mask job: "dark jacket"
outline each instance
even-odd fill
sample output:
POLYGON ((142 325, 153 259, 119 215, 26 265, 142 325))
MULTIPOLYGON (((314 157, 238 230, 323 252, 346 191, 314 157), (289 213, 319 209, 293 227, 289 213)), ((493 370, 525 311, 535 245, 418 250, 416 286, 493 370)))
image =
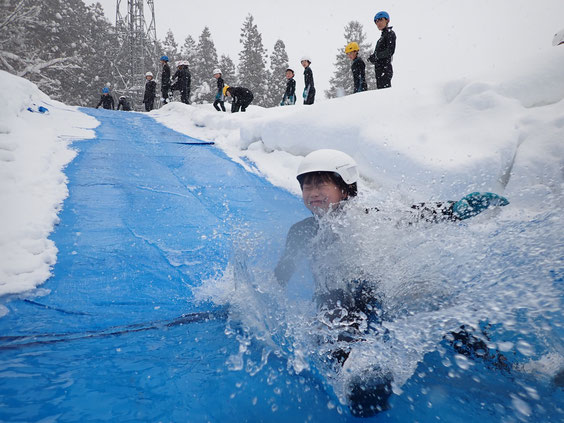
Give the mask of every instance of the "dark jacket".
POLYGON ((118 102, 117 110, 120 110, 121 107, 124 111, 131 111, 131 106, 127 98, 120 98, 118 102))
POLYGON ((357 57, 353 61, 351 67, 352 72, 354 81, 354 93, 365 91, 367 90, 367 84, 365 74, 365 64, 361 57, 357 57))
MULTIPOLYGON (((274 273, 276 278, 282 285, 286 285, 294 273, 301 259, 315 257, 315 251, 311 251, 311 245, 317 234, 320 228, 319 218, 312 216, 294 224, 290 229, 287 236, 285 250, 275 269, 274 273)), ((442 203, 433 203, 429 204, 423 203, 411 206, 411 210, 407 212, 407 220, 402 223, 410 224, 414 224, 418 222, 424 222, 437 223, 447 221, 458 221, 462 219, 453 212, 454 200, 442 203)), ((380 211, 376 208, 366 209, 366 214, 380 211)), ((326 243, 331 244, 331 239, 326 243)))
POLYGON ((144 96, 143 103, 149 103, 154 101, 156 94, 156 89, 157 85, 155 81, 151 80, 146 82, 144 96))
POLYGON ((171 73, 170 66, 166 62, 163 66, 161 74, 161 89, 167 89, 171 86, 171 81, 170 77, 171 73))
POLYGON ((392 63, 393 56, 395 52, 396 44, 396 36, 394 32, 391 27, 387 27, 382 30, 381 36, 376 45, 374 52, 368 59, 371 63, 375 64, 376 68, 384 67, 392 63))
POLYGON ((183 67, 176 71, 173 77, 176 81, 171 88, 173 90, 178 90, 182 92, 189 92, 191 84, 191 74, 187 67, 183 67))
POLYGON ((216 98, 220 98, 224 95, 223 94, 224 81, 222 77, 219 77, 217 80, 217 91, 216 98))
POLYGON ((110 94, 106 94, 108 95, 102 94, 99 102, 96 108, 97 108, 101 105, 102 105, 104 109, 112 109, 112 111, 115 107, 114 97, 110 94))
POLYGON ((295 104, 296 100, 295 90, 296 86, 296 81, 292 78, 291 78, 287 80, 287 84, 285 92, 282 100, 281 105, 291 105, 295 104))
POLYGON ((252 101, 254 97, 252 92, 248 89, 243 87, 233 87, 230 91, 233 100, 233 104, 240 105, 248 106, 252 101))
POLYGON ((305 86, 303 94, 304 104, 310 105, 314 103, 315 93, 316 91, 314 86, 313 73, 309 65, 304 70, 304 82, 305 86))

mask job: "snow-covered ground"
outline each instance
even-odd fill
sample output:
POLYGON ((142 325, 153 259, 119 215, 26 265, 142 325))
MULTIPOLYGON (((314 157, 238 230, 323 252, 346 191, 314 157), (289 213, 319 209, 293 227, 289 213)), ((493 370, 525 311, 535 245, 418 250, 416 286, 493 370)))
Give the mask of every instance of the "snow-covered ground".
MULTIPOLYGON (((383 199, 393 195, 407 201, 458 199, 471 191, 493 191, 508 197, 513 205, 506 211, 530 216, 558 202, 562 195, 564 176, 564 79, 560 76, 564 65, 564 48, 539 49, 535 57, 515 63, 513 71, 489 75, 488 79, 467 77, 424 86, 399 85, 387 90, 371 91, 320 103, 310 107, 300 105, 267 109, 251 106, 246 114, 217 113, 210 105, 190 106, 175 102, 150 113, 152 117, 175 130, 203 140, 212 141, 247 168, 265 176, 273 183, 299 195, 295 172, 302 155, 319 148, 337 148, 350 154, 359 162, 362 178, 361 189, 383 199)), ((1 98, 6 108, 0 120, 0 192, 3 205, 0 212, 0 294, 28 291, 46 280, 56 259, 56 246, 48 238, 67 192, 64 167, 76 154, 68 147, 70 140, 92 138, 96 121, 72 108, 51 100, 28 81, 1 72, 1 98), (48 107, 48 113, 37 113, 38 106, 48 107)))
POLYGON ((0 117, 0 196, 1 200, 0 215, 0 295, 21 292, 35 288, 50 276, 51 267, 56 261, 57 249, 54 243, 48 238, 58 220, 57 214, 68 194, 64 168, 77 154, 68 145, 74 139, 84 139, 94 137, 94 132, 90 129, 97 126, 97 121, 73 108, 52 100, 40 91, 34 84, 0 70, 0 101, 3 106, 3 111, 0 117), (48 110, 40 113, 40 107, 48 110))
POLYGON ((364 188, 386 196, 392 191, 400 191, 410 201, 456 199, 471 191, 493 191, 508 196, 515 205, 536 209, 549 195, 562 195, 564 159, 564 82, 560 75, 564 65, 564 50, 555 49, 541 53, 533 63, 523 62, 509 75, 501 73, 486 80, 457 79, 430 86, 400 86, 387 90, 371 91, 328 101, 310 107, 301 105, 264 109, 251 106, 246 114, 218 113, 209 105, 195 106, 173 103, 150 113, 154 118, 173 129, 191 136, 215 142, 237 161, 267 177, 271 182, 299 195, 295 172, 302 156, 318 148, 334 148, 347 152, 359 162, 364 188))

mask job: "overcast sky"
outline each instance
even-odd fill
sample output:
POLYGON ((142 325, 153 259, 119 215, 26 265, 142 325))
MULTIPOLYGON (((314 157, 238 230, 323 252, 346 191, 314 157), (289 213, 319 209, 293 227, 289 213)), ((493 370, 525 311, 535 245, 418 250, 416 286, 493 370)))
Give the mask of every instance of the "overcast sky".
MULTIPOLYGON (((380 10, 388 10, 398 38, 398 48, 394 62, 397 82, 406 77, 406 82, 414 83, 417 79, 430 80, 448 75, 463 76, 470 71, 486 73, 529 53, 536 48, 548 48, 553 34, 564 27, 564 0, 475 0, 471 1, 453 0, 391 0, 381 1, 361 0, 336 2, 329 0, 287 0, 283 1, 257 0, 215 0, 211 1, 173 0, 154 0, 157 35, 162 41, 170 27, 180 45, 189 34, 196 40, 205 26, 209 26, 218 54, 227 54, 237 63, 240 49, 239 38, 241 26, 246 16, 251 12, 263 37, 263 42, 270 55, 277 38, 285 42, 291 65, 297 73, 298 88, 303 84, 302 69, 298 60, 305 53, 310 54, 318 92, 327 89, 338 48, 344 44, 343 29, 350 20, 358 20, 363 24, 369 40, 374 44, 381 35, 373 23, 374 14, 380 10)), ((99 0, 111 22, 115 24, 116 0, 99 0)), ((123 14, 127 0, 122 0, 123 14)))

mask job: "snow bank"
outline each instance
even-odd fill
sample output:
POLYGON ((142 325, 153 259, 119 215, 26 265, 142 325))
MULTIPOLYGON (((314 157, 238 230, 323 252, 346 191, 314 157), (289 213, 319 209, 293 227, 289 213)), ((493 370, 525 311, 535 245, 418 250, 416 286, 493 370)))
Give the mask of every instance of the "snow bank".
POLYGON ((0 118, 0 195, 2 206, 0 210, 0 295, 26 291, 45 281, 50 275, 50 268, 56 261, 57 248, 48 237, 57 221, 57 215, 67 194, 66 178, 62 170, 76 155, 68 146, 71 139, 91 138, 95 134, 87 128, 93 128, 97 125, 96 121, 72 108, 52 100, 27 80, 0 71, 0 103, 4 108, 0 118), (43 106, 47 111, 39 112, 43 106))
POLYGON ((518 71, 491 77, 486 81, 466 78, 422 87, 395 87, 389 90, 371 91, 328 101, 311 106, 289 106, 270 109, 251 107, 246 114, 218 113, 208 105, 194 107, 181 104, 171 104, 151 113, 156 119, 179 132, 215 142, 236 160, 293 193, 300 193, 294 174, 302 156, 318 148, 334 148, 347 152, 359 162, 365 190, 379 189, 384 195, 391 190, 399 191, 411 201, 454 199, 473 191, 492 191, 516 197, 528 192, 560 194, 563 182, 564 98, 564 81, 560 75, 564 62, 564 54, 553 49, 550 55, 543 51, 534 63, 515 64, 518 71))

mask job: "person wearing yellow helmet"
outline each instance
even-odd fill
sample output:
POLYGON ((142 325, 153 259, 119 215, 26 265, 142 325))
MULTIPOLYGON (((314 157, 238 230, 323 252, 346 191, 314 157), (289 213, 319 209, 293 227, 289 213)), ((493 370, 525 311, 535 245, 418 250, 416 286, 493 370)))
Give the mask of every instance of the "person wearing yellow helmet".
POLYGON ((359 44, 356 42, 350 42, 345 48, 345 53, 352 62, 351 68, 354 82, 353 87, 353 92, 356 93, 368 90, 367 89, 367 84, 365 74, 365 64, 363 60, 359 55, 359 44))
POLYGON ((226 86, 223 91, 226 96, 232 97, 232 101, 231 112, 234 113, 241 111, 241 112, 245 112, 247 107, 249 106, 252 101, 254 97, 252 92, 248 89, 243 87, 234 87, 226 86))

